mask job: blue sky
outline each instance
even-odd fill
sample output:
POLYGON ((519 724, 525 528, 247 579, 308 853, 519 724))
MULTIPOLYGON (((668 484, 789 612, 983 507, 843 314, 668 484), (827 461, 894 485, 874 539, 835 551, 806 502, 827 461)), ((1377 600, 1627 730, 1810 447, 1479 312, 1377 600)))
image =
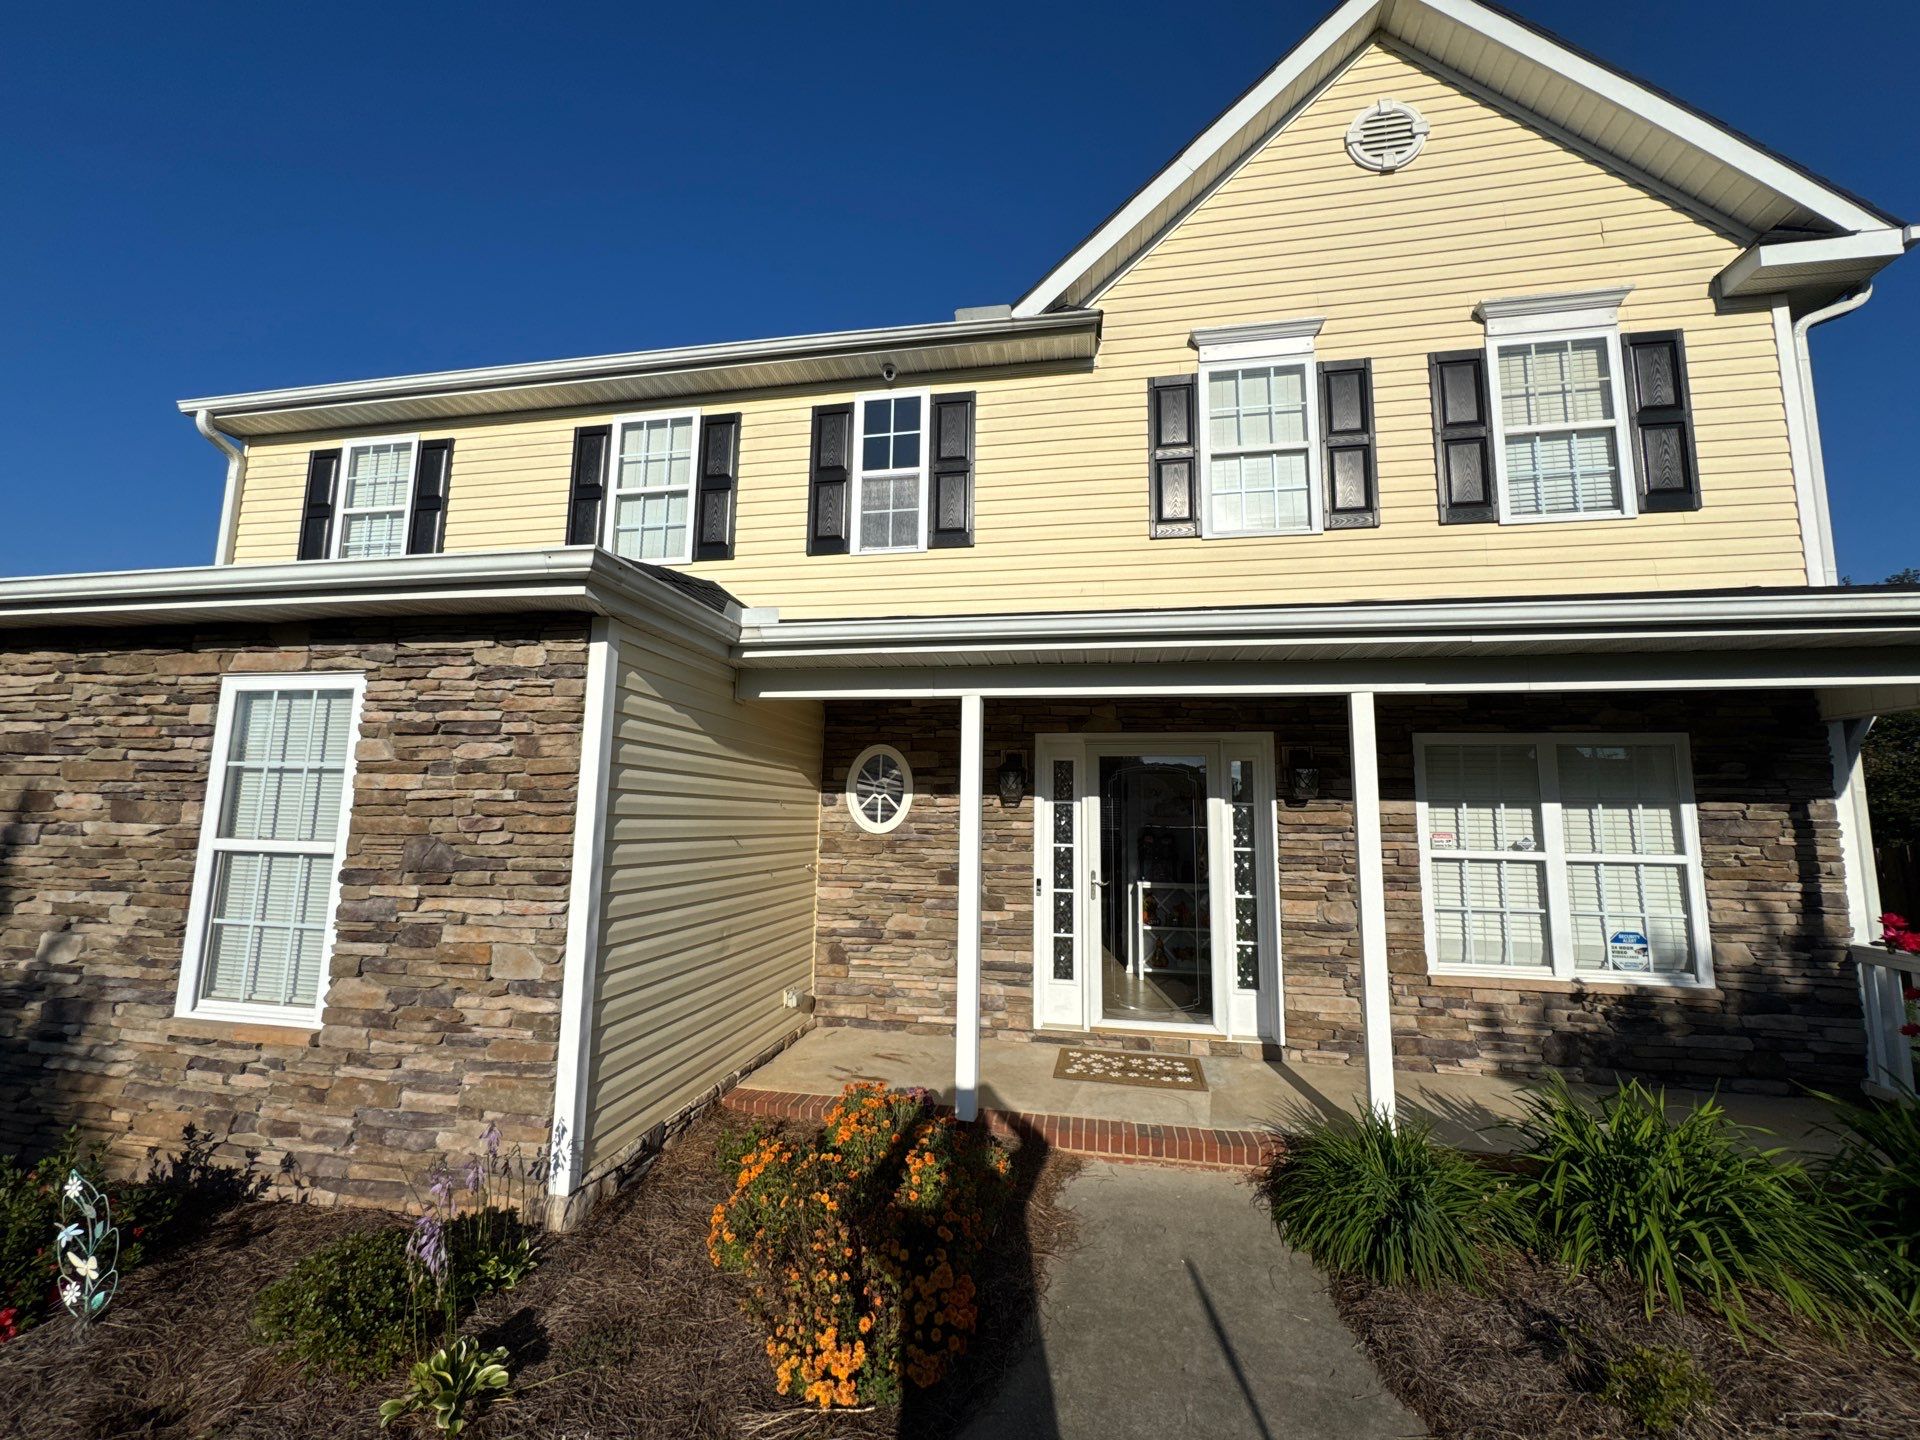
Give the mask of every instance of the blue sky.
MULTIPOLYGON (((201 563, 211 556, 224 465, 172 405, 188 395, 946 317, 955 306, 1012 300, 1325 13, 1326 0, 1165 4, 455 5, 13 5, 0 20, 0 372, 12 422, 0 460, 0 575, 201 563)), ((1920 12, 1866 0, 1826 0, 1811 30, 1805 0, 1509 0, 1513 9, 1719 116, 1909 220, 1920 220, 1920 174, 1907 128, 1920 12)), ((1842 567, 1860 581, 1920 562, 1919 407, 1912 398, 1913 342, 1920 329, 1920 258, 1884 276, 1872 304, 1814 336, 1842 567)))

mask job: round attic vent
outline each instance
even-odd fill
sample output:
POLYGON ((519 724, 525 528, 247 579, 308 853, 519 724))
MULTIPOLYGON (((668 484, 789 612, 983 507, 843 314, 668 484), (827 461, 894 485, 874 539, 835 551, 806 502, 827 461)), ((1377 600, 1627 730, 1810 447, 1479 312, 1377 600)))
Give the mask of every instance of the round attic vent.
POLYGON ((1359 113, 1349 127, 1346 137, 1347 148, 1354 161, 1364 168, 1378 172, 1390 172, 1405 167, 1418 155, 1430 130, 1429 124, 1413 107, 1392 99, 1383 99, 1359 113))

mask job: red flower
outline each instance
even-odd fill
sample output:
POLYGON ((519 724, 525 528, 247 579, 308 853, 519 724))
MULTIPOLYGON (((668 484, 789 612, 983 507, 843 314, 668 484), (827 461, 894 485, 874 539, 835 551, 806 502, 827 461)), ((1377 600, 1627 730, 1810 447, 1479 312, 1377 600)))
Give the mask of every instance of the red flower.
POLYGON ((0 1309, 0 1344, 12 1339, 18 1334, 17 1309, 12 1307, 0 1309))
POLYGON ((1910 1037, 1920 1036, 1920 1023, 1908 1022, 1900 1027, 1899 1032, 1902 1036, 1910 1037))
POLYGON ((1890 950, 1903 953, 1920 953, 1920 932, 1889 932, 1884 938, 1890 950))
POLYGON ((1920 988, 1909 986, 1903 989, 1903 999, 1909 1003, 1920 1002, 1920 988))

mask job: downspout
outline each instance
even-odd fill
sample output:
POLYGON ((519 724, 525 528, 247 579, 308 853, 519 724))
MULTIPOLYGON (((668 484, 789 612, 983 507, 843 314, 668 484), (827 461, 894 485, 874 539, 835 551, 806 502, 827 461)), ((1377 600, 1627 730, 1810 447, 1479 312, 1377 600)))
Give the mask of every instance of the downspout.
POLYGON ((1848 314, 1864 305, 1874 292, 1870 283, 1828 305, 1812 311, 1793 322, 1794 359, 1799 378, 1816 511, 1814 519, 1819 554, 1824 573, 1820 580, 1809 577, 1810 583, 1837 584, 1838 576, 1821 435, 1814 389, 1808 333, 1815 326, 1848 314))
POLYGON ((240 489, 244 477, 246 456, 244 448, 231 437, 214 427, 208 409, 194 411, 194 424, 199 433, 227 455, 227 475, 214 558, 215 565, 231 564, 240 489))

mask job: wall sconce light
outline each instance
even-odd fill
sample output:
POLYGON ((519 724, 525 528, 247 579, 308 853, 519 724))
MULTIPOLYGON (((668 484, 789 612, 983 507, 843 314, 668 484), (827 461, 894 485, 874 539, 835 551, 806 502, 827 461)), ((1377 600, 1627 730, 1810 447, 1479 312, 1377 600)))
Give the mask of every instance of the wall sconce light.
POLYGON ((1311 748, 1285 751, 1285 772, 1288 799, 1295 802, 1305 802, 1318 798, 1320 793, 1320 769, 1314 762, 1311 748))
POLYGON ((997 782, 998 792, 1003 806, 1012 807, 1019 804, 1026 794, 1029 778, 1025 758, 1023 752, 1004 752, 1004 757, 997 770, 997 782))

